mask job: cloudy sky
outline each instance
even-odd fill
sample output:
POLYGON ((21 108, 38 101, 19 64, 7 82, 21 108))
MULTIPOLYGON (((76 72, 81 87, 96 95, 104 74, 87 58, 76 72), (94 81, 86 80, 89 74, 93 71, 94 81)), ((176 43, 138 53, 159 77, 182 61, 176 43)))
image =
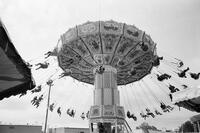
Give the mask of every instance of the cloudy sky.
MULTIPOLYGON (((88 21, 109 20, 113 20, 129 24, 133 24, 142 30, 151 35, 152 39, 157 43, 158 55, 164 55, 169 58, 176 57, 182 59, 185 63, 194 72, 199 71, 200 65, 200 0, 153 0, 149 1, 141 0, 55 0, 14 0, 0 0, 0 16, 5 25, 14 44, 23 59, 32 63, 36 63, 43 60, 43 54, 48 51, 54 48, 61 34, 71 27, 88 21)), ((57 107, 61 106, 64 112, 66 108, 75 108, 78 114, 89 109, 89 107, 92 103, 92 96, 93 90, 92 86, 82 84, 70 78, 65 78, 53 84, 51 101, 56 103, 57 107)), ((29 94, 21 98, 17 96, 0 101, 0 120, 4 123, 8 123, 23 124, 27 123, 36 124, 43 124, 45 116, 46 97, 41 106, 37 109, 29 103, 34 96, 29 94)), ((148 119, 148 122, 155 125, 160 128, 176 128, 183 122, 196 113, 190 112, 186 110, 182 109, 179 112, 177 107, 173 112, 166 114, 155 119, 148 119)), ((130 108, 132 111, 139 112, 139 108, 136 103, 131 101, 140 100, 147 106, 154 102, 152 97, 148 97, 153 101, 149 102, 142 91, 136 87, 127 86, 125 87, 120 87, 121 95, 121 102, 125 107, 130 108), (133 95, 130 94, 131 88, 135 88, 136 92, 133 93, 141 95, 142 99, 132 99, 133 95)), ((87 121, 81 120, 78 116, 74 119, 70 118, 65 114, 60 117, 55 113, 50 113, 49 122, 50 126, 87 126, 87 121)), ((37 71, 33 70, 33 74, 37 84, 39 84, 43 82, 55 71, 56 63, 54 63, 52 69, 45 71, 46 70, 37 71)), ((199 81, 183 80, 187 83, 194 87, 200 85, 199 81)), ((137 122, 129 121, 132 127, 136 126, 142 122, 142 118, 137 122)), ((42 93, 46 94, 47 90, 46 86, 42 93)), ((57 59, 50 59, 51 62, 56 62, 57 59)), ((161 96, 158 89, 157 93, 158 97, 161 96)))

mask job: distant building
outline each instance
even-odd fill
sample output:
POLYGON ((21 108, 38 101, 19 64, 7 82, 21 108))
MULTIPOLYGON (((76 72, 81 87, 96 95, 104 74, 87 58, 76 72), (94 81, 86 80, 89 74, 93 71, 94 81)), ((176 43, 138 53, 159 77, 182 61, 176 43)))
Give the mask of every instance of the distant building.
POLYGON ((0 125, 0 133, 42 133, 42 126, 25 125, 0 125))
POLYGON ((49 129, 49 133, 89 133, 89 128, 75 128, 65 127, 62 127, 58 128, 53 128, 49 129))
POLYGON ((190 119, 193 124, 194 130, 196 132, 200 132, 200 115, 196 115, 190 118, 190 119))

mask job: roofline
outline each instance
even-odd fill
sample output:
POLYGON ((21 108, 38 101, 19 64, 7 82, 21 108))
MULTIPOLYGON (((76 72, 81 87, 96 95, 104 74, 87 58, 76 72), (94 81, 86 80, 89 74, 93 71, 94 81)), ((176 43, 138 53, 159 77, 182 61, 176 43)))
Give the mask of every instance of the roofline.
POLYGON ((9 124, 11 125, 7 124, 0 124, 0 126, 21 126, 34 127, 42 127, 42 125, 13 125, 9 124))
POLYGON ((88 129, 90 128, 85 128, 73 127, 59 127, 55 128, 49 128, 52 129, 56 129, 60 128, 69 129, 88 129))

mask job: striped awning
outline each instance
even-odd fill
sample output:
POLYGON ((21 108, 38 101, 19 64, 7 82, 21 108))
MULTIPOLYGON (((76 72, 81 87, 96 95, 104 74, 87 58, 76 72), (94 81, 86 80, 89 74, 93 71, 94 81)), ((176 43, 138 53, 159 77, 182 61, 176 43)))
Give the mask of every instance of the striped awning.
POLYGON ((9 37, 5 27, 0 19, 0 100, 1 100, 6 97, 11 97, 9 96, 15 95, 26 92, 26 91, 34 88, 35 86, 31 73, 31 71, 21 57, 15 48, 9 37))
POLYGON ((173 93, 173 103, 181 107, 183 107, 189 110, 197 112, 200 112, 200 88, 196 88, 198 87, 194 88, 189 88, 185 90, 181 91, 180 91, 173 93))
POLYGON ((193 116, 189 119, 193 122, 200 121, 200 115, 199 114, 197 115, 193 116))

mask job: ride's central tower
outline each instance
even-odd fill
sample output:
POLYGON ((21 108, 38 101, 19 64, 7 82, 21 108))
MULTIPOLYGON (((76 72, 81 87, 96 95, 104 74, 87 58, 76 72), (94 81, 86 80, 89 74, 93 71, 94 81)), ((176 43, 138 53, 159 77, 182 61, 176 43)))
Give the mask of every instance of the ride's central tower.
POLYGON ((117 72, 116 68, 113 67, 108 65, 102 65, 94 69, 95 81, 94 86, 95 84, 94 97, 94 105, 119 105, 119 92, 117 88, 117 72))
POLYGON ((116 68, 113 67, 108 65, 101 65, 94 69, 95 81, 94 86, 95 84, 94 95, 94 105, 91 107, 90 112, 89 118, 90 128, 90 132, 104 132, 108 133, 115 132, 115 128, 121 131, 124 130, 128 130, 128 129, 125 125, 125 114, 124 109, 120 104, 119 90, 117 88, 117 72, 116 68))
POLYGON ((153 66, 152 61, 156 55, 155 48, 155 44, 152 40, 149 35, 145 34, 145 32, 139 29, 133 25, 128 25, 124 23, 120 23, 110 20, 112 21, 104 21, 88 22, 70 29, 61 36, 61 42, 56 48, 59 65, 62 69, 68 73, 71 77, 81 82, 87 83, 95 86, 94 93, 94 102, 90 110, 89 119, 90 126, 91 132, 98 132, 102 133, 104 132, 108 133, 113 132, 124 132, 129 130, 128 126, 125 126, 125 115, 124 108, 120 104, 119 89, 118 91, 117 86, 132 83, 141 79, 148 74, 149 74, 153 66))

